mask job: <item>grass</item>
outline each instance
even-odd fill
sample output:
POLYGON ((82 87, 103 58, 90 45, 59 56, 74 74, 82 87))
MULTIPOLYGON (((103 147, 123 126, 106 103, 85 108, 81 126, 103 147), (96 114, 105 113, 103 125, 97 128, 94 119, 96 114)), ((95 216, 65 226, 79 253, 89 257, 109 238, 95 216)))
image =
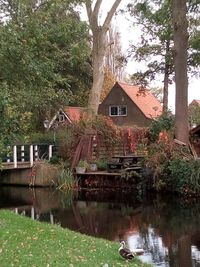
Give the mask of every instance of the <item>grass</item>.
POLYGON ((124 266, 144 267, 149 265, 141 263, 136 257, 133 261, 129 262, 120 257, 118 253, 118 243, 95 238, 84 235, 62 228, 58 225, 52 225, 45 223, 34 221, 29 218, 17 215, 13 212, 1 210, 0 213, 0 267, 9 267, 13 266, 18 267, 25 267, 29 266, 34 267, 77 267, 81 266, 92 267, 100 267, 106 265, 110 267, 124 266))

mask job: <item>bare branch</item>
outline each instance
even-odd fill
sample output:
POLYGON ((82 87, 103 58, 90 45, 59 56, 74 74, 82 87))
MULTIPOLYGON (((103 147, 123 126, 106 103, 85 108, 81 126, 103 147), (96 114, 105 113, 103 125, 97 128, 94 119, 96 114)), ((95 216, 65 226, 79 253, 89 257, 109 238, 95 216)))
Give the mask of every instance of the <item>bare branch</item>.
POLYGON ((86 1, 86 5, 85 3, 86 6, 87 14, 89 21, 90 25, 92 25, 93 14, 91 5, 91 1, 86 1))
POLYGON ((103 25, 102 28, 103 31, 107 31, 109 27, 109 25, 115 12, 117 8, 121 2, 121 0, 116 0, 108 13, 103 25))
POLYGON ((100 7, 102 2, 102 0, 97 0, 93 11, 93 15, 97 17, 99 12, 100 7))
POLYGON ((94 29, 98 28, 98 15, 99 11, 102 1, 103 0, 97 0, 96 4, 95 5, 94 10, 92 10, 91 1, 89 0, 87 2, 86 0, 86 5, 87 13, 90 25, 90 27, 94 29))

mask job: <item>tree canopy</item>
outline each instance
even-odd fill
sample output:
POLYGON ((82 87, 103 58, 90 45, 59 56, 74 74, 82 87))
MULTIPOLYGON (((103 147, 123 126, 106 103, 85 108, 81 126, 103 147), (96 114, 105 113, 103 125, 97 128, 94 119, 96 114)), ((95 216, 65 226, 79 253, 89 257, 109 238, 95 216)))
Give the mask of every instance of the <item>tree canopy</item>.
MULTIPOLYGON (((163 89, 163 110, 166 112, 168 108, 168 86, 174 81, 174 56, 173 52, 174 44, 173 37, 174 39, 174 34, 172 20, 172 5, 170 0, 154 1, 144 0, 146 1, 139 1, 135 4, 129 4, 128 9, 133 19, 134 23, 140 27, 142 32, 141 38, 139 42, 131 47, 129 52, 133 59, 142 62, 146 62, 146 70, 134 73, 131 78, 136 83, 141 83, 147 86, 149 82, 158 78, 158 75, 163 75, 163 80, 164 84, 163 89)), ((189 34, 188 65, 188 69, 192 74, 196 73, 200 63, 199 58, 200 54, 199 39, 199 28, 196 26, 199 25, 199 15, 197 11, 194 7, 194 3, 187 6, 187 14, 189 21, 189 34)))
POLYGON ((91 51, 88 40, 89 35, 86 23, 81 21, 78 13, 75 8, 79 1, 46 0, 42 1, 11 0, 9 1, 1 1, 0 6, 1 13, 4 14, 0 28, 0 34, 1 38, 0 47, 0 87, 6 85, 6 89, 16 108, 15 112, 22 115, 28 112, 30 116, 24 122, 29 125, 29 130, 33 129, 35 130, 42 126, 42 122, 49 112, 56 109, 61 106, 73 103, 83 105, 87 103, 77 96, 87 90, 91 82, 91 70, 90 57, 91 51))

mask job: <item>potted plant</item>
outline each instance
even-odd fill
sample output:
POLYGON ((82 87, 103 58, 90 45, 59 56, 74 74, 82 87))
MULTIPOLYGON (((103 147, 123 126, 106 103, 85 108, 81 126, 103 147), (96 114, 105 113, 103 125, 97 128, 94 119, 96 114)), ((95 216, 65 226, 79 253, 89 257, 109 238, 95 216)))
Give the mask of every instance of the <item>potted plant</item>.
POLYGON ((104 158, 100 158, 102 159, 98 159, 96 162, 96 163, 98 170, 102 170, 102 171, 107 169, 107 164, 108 160, 104 158))
POLYGON ((77 173, 82 174, 80 173, 85 173, 88 166, 88 164, 86 160, 80 160, 75 168, 76 172, 77 173))
POLYGON ((97 171, 98 167, 97 169, 97 162, 96 161, 92 161, 89 165, 90 171, 94 171, 92 172, 97 171))

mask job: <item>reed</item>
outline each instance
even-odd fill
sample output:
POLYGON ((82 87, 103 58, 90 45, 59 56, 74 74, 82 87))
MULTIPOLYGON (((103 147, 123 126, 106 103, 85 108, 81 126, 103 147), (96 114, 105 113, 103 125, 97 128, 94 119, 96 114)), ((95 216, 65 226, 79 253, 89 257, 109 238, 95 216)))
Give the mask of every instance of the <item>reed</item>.
POLYGON ((56 187, 60 190, 64 191, 68 191, 73 189, 77 189, 78 187, 78 179, 75 177, 74 176, 72 171, 68 168, 62 168, 60 171, 59 175, 58 176, 58 187, 56 187))

